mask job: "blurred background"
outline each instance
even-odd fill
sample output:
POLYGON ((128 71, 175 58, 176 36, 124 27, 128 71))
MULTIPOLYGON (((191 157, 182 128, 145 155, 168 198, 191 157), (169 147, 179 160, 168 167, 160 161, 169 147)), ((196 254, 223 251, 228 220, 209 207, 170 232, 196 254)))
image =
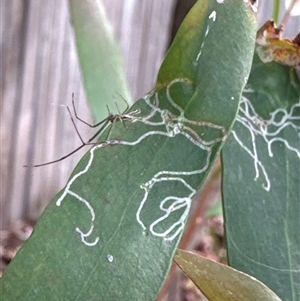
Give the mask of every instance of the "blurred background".
MULTIPOLYGON (((87 148, 59 163, 37 168, 23 166, 54 160, 68 153, 80 145, 80 141, 77 136, 66 109, 72 100, 72 93, 74 93, 76 106, 81 118, 93 123, 82 82, 73 33, 69 18, 68 0, 1 0, 0 5, 1 29, 1 79, 0 83, 1 99, 0 115, 1 119, 1 142, 0 147, 1 161, 0 228, 18 232, 24 240, 30 235, 33 224, 50 201, 66 183, 71 172, 87 148)), ((99 0, 105 8, 107 17, 111 24, 122 53, 129 89, 134 100, 138 99, 154 87, 158 70, 169 46, 184 17, 196 0, 122 0, 99 0)), ((258 14, 259 26, 272 17, 274 0, 265 0, 258 3, 258 14)), ((283 36, 293 39, 300 30, 300 16, 292 16, 288 22, 283 36)), ((79 130, 84 137, 89 137, 93 131, 83 125, 79 130)), ((222 221, 215 221, 215 232, 222 231, 222 221)), ((282 0, 279 20, 282 20, 285 10, 284 0, 282 0)), ((219 182, 216 176, 213 190, 218 191, 219 182)), ((209 193, 204 191, 200 197, 209 198, 209 193)), ((99 94, 99 102, 106 102, 99 94)), ((213 197, 220 198, 216 193, 213 197)), ((2 231, 2 241, 5 236, 2 231)), ((197 217, 200 224, 201 217, 197 217)))

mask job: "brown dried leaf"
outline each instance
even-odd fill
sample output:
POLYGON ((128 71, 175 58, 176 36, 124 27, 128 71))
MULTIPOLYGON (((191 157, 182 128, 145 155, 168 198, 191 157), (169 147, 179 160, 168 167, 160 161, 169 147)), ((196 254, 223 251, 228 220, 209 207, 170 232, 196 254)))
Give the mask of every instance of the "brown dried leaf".
POLYGON ((294 67, 296 70, 300 71, 300 52, 299 37, 300 33, 296 36, 294 40, 282 39, 281 37, 282 29, 275 26, 274 21, 267 21, 258 31, 256 39, 256 49, 257 53, 262 61, 266 63, 273 61, 286 65, 294 67))

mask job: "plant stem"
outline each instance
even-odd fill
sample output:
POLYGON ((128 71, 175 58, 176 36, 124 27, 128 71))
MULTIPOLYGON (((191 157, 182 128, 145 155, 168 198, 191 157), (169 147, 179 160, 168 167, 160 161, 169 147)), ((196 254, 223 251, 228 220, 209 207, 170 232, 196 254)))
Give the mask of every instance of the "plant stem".
POLYGON ((277 24, 279 20, 280 4, 280 0, 274 0, 273 18, 273 19, 275 23, 276 24, 277 24))

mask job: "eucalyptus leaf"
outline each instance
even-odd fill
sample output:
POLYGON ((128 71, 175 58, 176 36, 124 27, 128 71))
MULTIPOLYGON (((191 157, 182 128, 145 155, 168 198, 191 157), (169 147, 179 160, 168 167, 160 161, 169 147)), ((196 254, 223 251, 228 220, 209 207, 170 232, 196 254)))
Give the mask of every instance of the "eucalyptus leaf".
POLYGON ((88 100, 91 107, 94 118, 97 121, 104 119, 107 115, 107 109, 106 105, 110 105, 110 109, 115 109, 117 103, 119 110, 122 111, 127 107, 125 100, 130 104, 132 102, 126 79, 120 48, 114 38, 113 30, 107 18, 104 5, 101 0, 69 0, 70 14, 75 36, 76 43, 79 61, 81 67, 83 80, 88 100))
POLYGON ((174 260, 181 269, 194 283, 206 297, 210 301, 241 301, 239 300, 248 301, 280 301, 281 299, 265 285, 253 277, 227 266, 186 251, 178 249, 175 255, 174 260))
POLYGON ((223 170, 223 191, 225 222, 229 261, 231 266, 255 277, 263 282, 286 301, 292 301, 300 300, 300 189, 300 82, 294 69, 274 62, 266 65, 255 55, 251 73, 248 83, 244 91, 238 118, 231 135, 222 152, 223 170))
POLYGON ((2 278, 3 295, 8 300, 155 300, 166 278, 189 212, 192 199, 207 176, 216 159, 236 116, 241 93, 250 70, 255 38, 256 19, 249 3, 244 1, 228 0, 221 4, 217 1, 206 0, 197 2, 183 23, 168 53, 159 73, 156 88, 134 104, 132 108, 121 116, 103 133, 98 144, 94 145, 78 164, 65 187, 54 199, 43 214, 31 237, 15 258, 2 278), (231 67, 224 68, 225 64, 231 67))

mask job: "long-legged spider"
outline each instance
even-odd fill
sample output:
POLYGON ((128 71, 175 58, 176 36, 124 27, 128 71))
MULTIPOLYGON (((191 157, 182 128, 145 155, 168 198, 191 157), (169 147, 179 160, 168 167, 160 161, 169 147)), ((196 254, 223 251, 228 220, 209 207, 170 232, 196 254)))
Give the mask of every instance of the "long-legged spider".
MULTIPOLYGON (((81 136, 76 125, 71 113, 69 106, 67 106, 67 109, 76 132, 82 143, 81 145, 69 153, 58 159, 44 163, 32 165, 30 166, 35 167, 39 167, 48 165, 59 162, 67 158, 75 153, 84 147, 88 145, 95 144, 95 142, 91 142, 104 131, 110 123, 115 123, 113 122, 119 121, 123 122, 127 120, 132 120, 136 115, 140 113, 140 110, 135 110, 127 114, 121 113, 118 108, 118 114, 114 114, 110 112, 107 105, 108 113, 109 113, 107 117, 101 121, 93 125, 92 125, 80 118, 77 114, 74 101, 74 93, 72 93, 72 104, 75 116, 78 120, 92 128, 100 127, 94 135, 85 142, 81 136)), ((127 101, 123 98, 127 106, 124 112, 126 112, 129 107, 127 101)), ((109 136, 110 130, 109 132, 107 136, 109 136)), ((29 167, 26 164, 25 167, 29 167)))

